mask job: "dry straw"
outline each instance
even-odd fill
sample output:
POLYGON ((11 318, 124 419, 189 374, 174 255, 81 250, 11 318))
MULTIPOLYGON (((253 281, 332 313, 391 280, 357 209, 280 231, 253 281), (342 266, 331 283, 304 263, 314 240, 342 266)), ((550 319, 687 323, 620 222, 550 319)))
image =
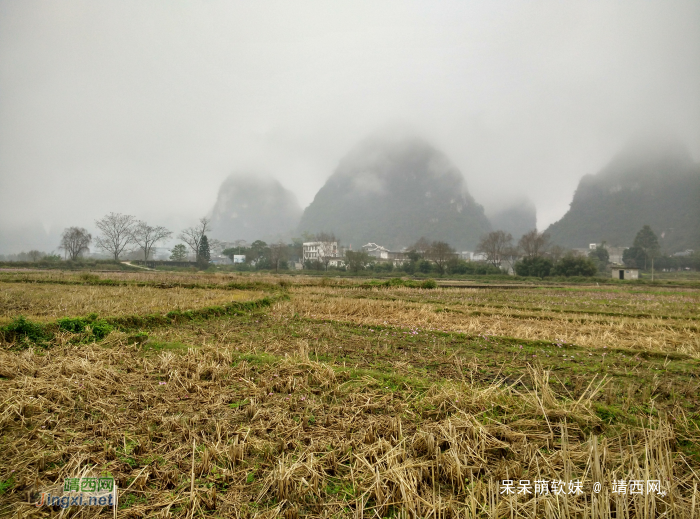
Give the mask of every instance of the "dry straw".
MULTIPOLYGON (((233 363, 240 352, 220 345, 144 357, 135 346, 116 344, 109 346, 57 347, 41 356, 30 350, 20 353, 1 352, 2 377, 0 427, 6 442, 0 456, 3 479, 14 478, 11 490, 0 497, 1 513, 36 518, 47 512, 25 503, 43 488, 85 471, 108 471, 118 479, 123 517, 188 517, 211 516, 244 517, 328 517, 332 516, 381 517, 394 513, 404 517, 653 517, 691 518, 696 501, 697 465, 674 449, 679 424, 650 416, 646 426, 603 436, 587 433, 601 423, 590 406, 606 381, 594 381, 578 400, 565 400, 550 387, 547 372, 532 368, 533 389, 528 390, 497 382, 481 388, 465 381, 434 385, 424 395, 386 393, 379 380, 366 376, 359 382, 309 358, 307 350, 263 364, 233 363), (579 478, 585 483, 583 496, 521 496, 506 499, 498 493, 502 479, 560 479, 566 481, 579 478), (667 496, 616 496, 609 491, 612 479, 660 479, 667 496), (592 481, 604 482, 601 494, 591 492, 592 481)), ((93 517, 99 511, 84 509, 70 516, 93 517)))
MULTIPOLYGON (((289 289, 292 301, 276 303, 269 318, 279 324, 294 313, 303 320, 307 335, 281 339, 266 330, 267 323, 253 321, 245 333, 238 333, 239 321, 224 319, 159 328, 152 344, 130 344, 125 333, 112 332, 102 344, 72 345, 70 334, 59 334, 50 350, 0 351, 0 482, 0 517, 97 517, 111 512, 88 507, 61 512, 33 506, 39 492, 73 476, 111 473, 120 488, 118 517, 192 518, 196 517, 317 518, 341 517, 470 518, 699 518, 697 484, 700 467, 696 453, 700 440, 697 418, 679 402, 668 412, 657 411, 652 397, 637 403, 636 419, 607 426, 594 410, 599 398, 633 401, 610 393, 607 377, 591 377, 573 397, 553 384, 554 375, 539 367, 530 367, 518 381, 498 376, 480 380, 479 360, 449 359, 453 376, 429 374, 414 383, 407 379, 391 390, 383 377, 409 370, 408 360, 384 364, 373 371, 317 361, 319 355, 348 350, 370 352, 381 345, 361 338, 346 339, 340 330, 318 320, 395 325, 562 340, 595 347, 606 344, 698 353, 698 344, 689 320, 648 318, 577 314, 575 322, 562 312, 518 308, 487 308, 483 299, 474 305, 469 291, 408 289, 366 290, 335 282, 300 278, 289 289), (502 495, 501 481, 582 480, 582 495, 502 495), (665 495, 622 495, 612 492, 613 480, 660 480, 665 495), (170 345, 165 351, 149 350, 149 346, 170 345), (593 482, 602 482, 600 493, 593 492, 593 482)), ((160 281, 193 280, 209 285, 230 283, 234 276, 166 274, 160 281)), ((127 281, 147 281, 152 274, 119 274, 127 281)), ((259 276, 261 283, 278 284, 284 278, 259 276)), ((446 354, 437 344, 426 359, 446 354)), ((74 280, 55 273, 56 280, 74 280)))

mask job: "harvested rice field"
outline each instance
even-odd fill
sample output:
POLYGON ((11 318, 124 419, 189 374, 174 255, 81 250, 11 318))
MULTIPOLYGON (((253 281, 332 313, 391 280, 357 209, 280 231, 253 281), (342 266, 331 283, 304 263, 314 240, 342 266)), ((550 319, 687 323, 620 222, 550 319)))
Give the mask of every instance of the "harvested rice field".
POLYGON ((254 276, 144 274, 78 276, 32 274, 0 283, 2 301, 8 300, 5 286, 31 295, 38 286, 66 294, 72 289, 152 291, 174 299, 153 313, 177 307, 179 291, 226 292, 229 302, 202 298, 190 304, 191 314, 153 321, 124 318, 139 311, 134 305, 112 310, 81 305, 75 314, 62 313, 30 296, 25 316, 36 316, 20 326, 11 311, 3 311, 12 321, 0 331, 0 517, 74 517, 399 518, 691 518, 700 516, 700 350, 697 337, 700 290, 625 286, 594 287, 440 288, 379 287, 348 280, 254 276), (113 477, 118 489, 117 507, 36 505, 44 491, 59 495, 66 478, 113 477), (51 319, 84 313, 122 313, 99 339, 85 332, 72 333, 50 324, 51 319), (227 304, 225 313, 204 310, 227 304), (105 278, 125 285, 103 285, 105 278))
POLYGON ((173 287, 165 289, 159 287, 130 285, 120 286, 95 286, 79 284, 74 285, 41 283, 0 283, 0 324, 6 324, 19 315, 38 321, 47 321, 65 317, 77 317, 93 313, 106 316, 126 314, 135 314, 144 315, 156 313, 166 313, 173 310, 189 310, 209 306, 214 306, 233 301, 243 301, 262 297, 262 291, 236 291, 219 289, 189 288, 173 287))
POLYGON ((638 350, 677 352, 700 357, 700 291, 643 290, 590 287, 586 289, 523 288, 518 290, 445 288, 434 290, 408 289, 302 287, 294 290, 293 307, 295 312, 313 318, 350 320, 359 324, 409 326, 414 328, 512 337, 525 339, 572 343, 593 348, 620 347, 638 350))

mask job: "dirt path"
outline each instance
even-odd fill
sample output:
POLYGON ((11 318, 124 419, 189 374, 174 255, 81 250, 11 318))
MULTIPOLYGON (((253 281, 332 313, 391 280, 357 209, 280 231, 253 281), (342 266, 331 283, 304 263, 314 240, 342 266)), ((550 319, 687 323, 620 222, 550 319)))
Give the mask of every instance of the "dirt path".
POLYGON ((138 265, 135 265, 128 261, 122 261, 121 263, 132 267, 141 269, 149 271, 155 271, 155 269, 153 269, 146 267, 138 265))

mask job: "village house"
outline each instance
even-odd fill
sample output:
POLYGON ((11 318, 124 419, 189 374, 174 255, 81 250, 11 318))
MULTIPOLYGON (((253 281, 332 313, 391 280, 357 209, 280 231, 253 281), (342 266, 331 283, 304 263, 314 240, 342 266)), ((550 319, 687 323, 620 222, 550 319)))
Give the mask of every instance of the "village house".
POLYGON ((345 266, 345 259, 341 257, 333 257, 335 258, 331 258, 328 262, 328 266, 330 267, 334 267, 339 268, 345 266))
POLYGON ((399 266, 409 259, 405 252, 394 252, 384 247, 372 242, 367 244, 362 246, 362 250, 368 254, 371 257, 383 262, 392 262, 394 266, 399 266))
POLYGON ((313 242, 304 242, 302 245, 302 255, 303 263, 318 261, 322 263, 327 263, 327 267, 341 267, 345 265, 344 254, 344 250, 338 246, 337 241, 315 241, 313 242))
POLYGON ((632 280, 639 279, 639 269, 635 268, 628 268, 612 267, 612 279, 628 280, 632 280))
POLYGON ((315 241, 313 242, 303 242, 303 262, 312 261, 321 261, 325 258, 330 257, 334 258, 338 256, 338 246, 336 241, 330 242, 315 241))
POLYGON ((386 248, 375 243, 371 242, 362 246, 362 250, 368 254, 369 256, 374 258, 388 260, 389 258, 390 251, 386 248))

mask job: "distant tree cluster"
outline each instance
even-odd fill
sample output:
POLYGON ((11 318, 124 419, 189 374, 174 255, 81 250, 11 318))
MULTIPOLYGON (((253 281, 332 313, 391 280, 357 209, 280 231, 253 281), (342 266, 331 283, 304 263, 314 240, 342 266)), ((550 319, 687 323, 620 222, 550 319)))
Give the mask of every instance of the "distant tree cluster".
POLYGON ((453 248, 447 243, 443 241, 430 241, 423 236, 405 252, 405 258, 395 265, 393 261, 380 260, 370 255, 365 251, 353 251, 349 250, 345 252, 345 269, 352 272, 369 271, 378 273, 393 272, 403 272, 409 274, 419 273, 424 274, 499 274, 501 270, 488 264, 466 261, 462 260, 453 248))
POLYGON ((604 242, 598 246, 594 249, 590 251, 588 257, 596 263, 598 268, 598 272, 605 272, 609 266, 610 260, 609 252, 604 242))
MULTIPOLYGON (((404 272, 408 274, 475 275, 497 274, 510 271, 520 276, 544 278, 550 276, 591 276, 609 269, 610 254, 604 242, 583 256, 550 243, 550 235, 533 230, 524 234, 516 244, 511 234, 501 230, 494 230, 482 236, 476 249, 482 259, 465 262, 446 241, 431 241, 423 236, 405 252, 402 259, 397 261, 376 258, 365 251, 346 250, 343 255, 344 265, 331 268, 352 272, 404 272)), ((174 262, 187 262, 191 257, 200 269, 208 269, 213 257, 227 256, 232 262, 237 255, 246 259, 241 263, 237 260, 233 268, 240 270, 284 270, 303 259, 303 243, 301 238, 288 243, 281 241, 269 244, 259 239, 249 245, 243 241, 226 244, 208 237, 211 227, 209 218, 201 218, 196 225, 183 230, 177 236, 185 243, 178 243, 170 251, 170 260, 174 262)), ((130 215, 110 213, 95 222, 100 233, 94 240, 96 246, 117 261, 138 251, 145 262, 149 261, 157 244, 174 234, 163 226, 153 226, 130 215)), ((629 267, 648 269, 655 263, 657 269, 675 270, 680 269, 700 270, 700 251, 671 256, 661 254, 658 239, 650 226, 644 225, 635 238, 633 246, 624 251, 623 262, 629 267)), ((67 260, 76 261, 89 252, 93 237, 84 227, 69 227, 63 231, 59 248, 67 260)), ((337 239, 334 233, 304 235, 304 240, 318 242, 318 258, 304 263, 304 268, 315 270, 329 270, 331 261, 338 256, 337 239)), ((9 256, 0 256, 0 261, 50 262, 62 259, 57 254, 33 250, 9 256)))
MULTIPOLYGON (((112 257, 113 261, 119 261, 122 257, 140 250, 145 263, 150 259, 157 244, 169 238, 174 233, 162 226, 154 226, 131 215, 111 212, 94 223, 101 233, 96 237, 94 242, 97 248, 112 257)), ((190 248, 193 252, 197 263, 204 268, 209 265, 210 257, 209 246, 205 232, 210 230, 208 218, 201 218, 198 225, 182 231, 179 236, 190 248)), ((93 241, 92 235, 85 229, 81 227, 69 227, 64 230, 59 248, 63 251, 66 259, 77 260, 90 251, 90 246, 93 241)), ((183 244, 177 244, 171 252, 171 259, 184 262, 187 258, 187 247, 183 244)))
POLYGON ((47 252, 36 250, 29 250, 31 251, 12 254, 0 255, 0 262, 30 262, 34 263, 43 262, 57 262, 62 260, 61 256, 52 252, 47 253, 47 252))
POLYGON ((245 256, 245 263, 237 265, 237 268, 244 270, 285 270, 289 268, 289 259, 300 259, 302 246, 301 241, 297 241, 290 244, 285 243, 281 241, 269 244, 261 240, 257 240, 248 246, 243 241, 232 247, 227 248, 222 251, 223 255, 228 257, 233 261, 235 256, 245 256))
POLYGON ((598 271, 598 264, 590 258, 577 256, 570 252, 565 252, 559 247, 550 245, 550 239, 548 234, 533 230, 523 235, 515 246, 511 234, 498 230, 483 236, 477 248, 477 252, 483 254, 487 262, 499 268, 505 264, 512 267, 516 275, 543 278, 549 276, 594 276, 598 271))
POLYGON ((649 225, 645 225, 637 234, 633 242, 633 246, 625 250, 623 254, 623 261, 627 266, 635 268, 641 268, 645 270, 650 266, 653 259, 659 256, 660 249, 657 237, 649 225))

